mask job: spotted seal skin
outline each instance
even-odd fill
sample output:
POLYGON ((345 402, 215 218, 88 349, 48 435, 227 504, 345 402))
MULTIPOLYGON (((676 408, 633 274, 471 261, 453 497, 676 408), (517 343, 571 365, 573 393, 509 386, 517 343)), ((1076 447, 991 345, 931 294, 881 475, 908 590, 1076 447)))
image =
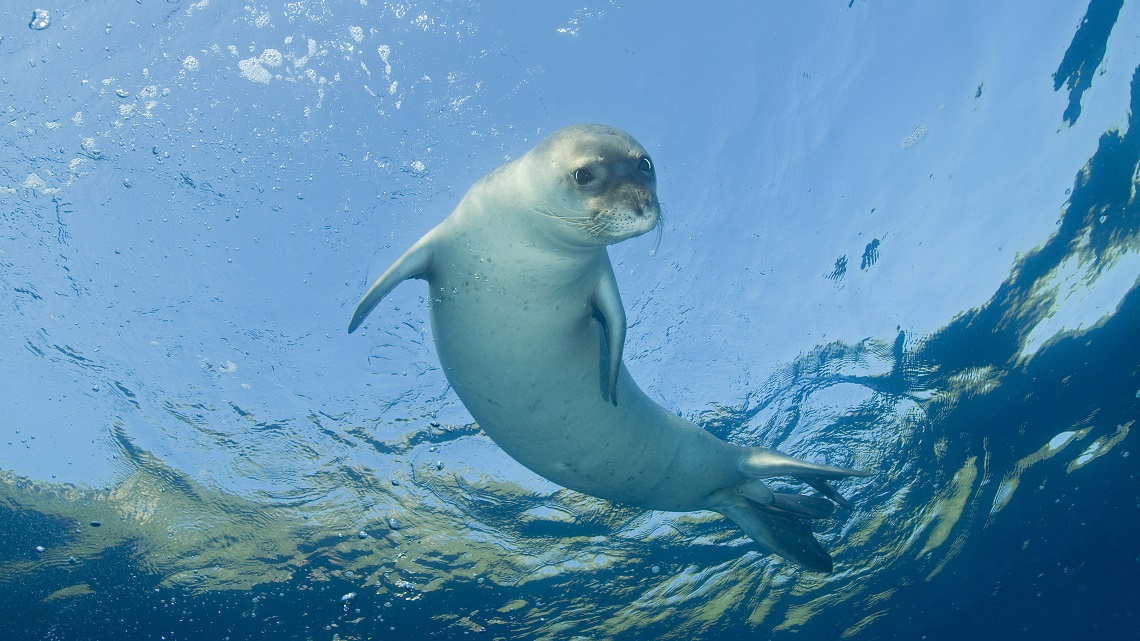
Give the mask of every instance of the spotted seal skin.
POLYGON ((813 536, 808 521, 832 515, 836 503, 847 504, 827 481, 866 473, 798 460, 775 450, 732 445, 656 404, 636 384, 621 363, 627 320, 606 246, 654 230, 660 219, 654 164, 642 146, 623 130, 601 125, 576 125, 559 130, 521 157, 488 174, 472 186, 449 217, 425 235, 383 273, 358 304, 348 329, 351 333, 398 283, 411 278, 427 280, 432 331, 446 379, 485 433, 518 462, 551 481, 592 496, 654 510, 675 511, 713 510, 730 518, 760 545, 812 571, 830 572, 833 560, 813 536), (791 476, 815 488, 823 497, 772 491, 762 479, 791 476))

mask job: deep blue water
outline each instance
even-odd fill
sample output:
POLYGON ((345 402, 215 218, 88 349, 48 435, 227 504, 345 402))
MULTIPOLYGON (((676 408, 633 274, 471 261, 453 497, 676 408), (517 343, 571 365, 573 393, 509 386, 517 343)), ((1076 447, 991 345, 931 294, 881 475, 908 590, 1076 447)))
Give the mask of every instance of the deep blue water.
POLYGON ((241 5, 145 0, 134 5, 9 3, 0 9, 0 314, 0 628, 8 639, 394 638, 1001 639, 1135 638, 1140 635, 1140 483, 1133 449, 1140 395, 1140 8, 1118 0, 911 7, 866 0, 790 7, 783 3, 738 3, 696 16, 691 6, 612 2, 573 8, 510 3, 310 2, 241 5), (662 235, 610 248, 631 323, 625 364, 652 397, 726 439, 876 471, 841 484, 854 506, 815 528, 837 563, 833 575, 807 573, 764 553, 718 516, 648 513, 568 492, 525 471, 483 436, 444 382, 432 347, 422 289, 404 284, 360 333, 344 333, 352 307, 374 277, 454 206, 469 184, 563 124, 607 121, 631 131, 655 157, 667 222, 662 235))

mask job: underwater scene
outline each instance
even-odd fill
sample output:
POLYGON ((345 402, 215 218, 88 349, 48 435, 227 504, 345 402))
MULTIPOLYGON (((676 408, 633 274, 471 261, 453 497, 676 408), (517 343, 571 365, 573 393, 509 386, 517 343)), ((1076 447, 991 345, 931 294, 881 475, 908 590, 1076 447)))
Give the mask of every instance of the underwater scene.
MULTIPOLYGON (((867 0, 695 3, 615 0, 573 3, 446 1, 5 0, 0 18, 0 640, 705 639, 1140 639, 1140 373, 1140 3, 1121 0, 918 3, 867 0), (538 243, 521 228, 618 214, 567 200, 589 191, 653 219, 590 245, 609 289, 547 288, 581 317, 584 343, 552 331, 536 347, 529 316, 500 301, 535 300, 519 288, 480 308, 436 280, 459 256, 496 248, 501 272, 547 273, 521 261, 538 243), (695 510, 682 497, 748 466, 671 480, 640 501, 629 485, 691 421, 710 450, 769 452, 867 475, 814 476, 778 466, 695 510), (472 385, 514 385, 527 358, 592 392, 537 378, 534 406, 558 397, 574 429, 539 438, 521 418, 472 385), (442 222, 502 210, 527 192, 534 221, 482 234, 449 228, 452 251, 414 265, 400 257, 442 222), (548 137, 579 122, 614 126, 636 139, 628 168, 579 140, 571 153, 548 137), (376 280, 389 283, 362 324, 356 306, 376 280), (623 485, 577 483, 592 462, 623 485), (630 445, 601 461, 611 433, 630 445), (563 160, 556 185, 532 178, 563 160), (506 329, 484 334, 481 313, 506 329)), ((680 444, 660 464, 666 470, 696 450, 680 444)))

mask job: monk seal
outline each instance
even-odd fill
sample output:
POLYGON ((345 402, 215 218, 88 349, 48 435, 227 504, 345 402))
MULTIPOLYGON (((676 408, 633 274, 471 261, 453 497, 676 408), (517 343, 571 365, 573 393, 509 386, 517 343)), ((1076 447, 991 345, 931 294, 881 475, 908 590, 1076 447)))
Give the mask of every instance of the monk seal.
POLYGON ((812 571, 830 572, 833 560, 812 534, 808 521, 832 515, 836 503, 846 503, 827 481, 865 472, 803 461, 771 449, 732 445, 658 405, 644 394, 621 363, 627 319, 606 246, 654 230, 660 219, 654 164, 643 147, 623 130, 601 125, 575 125, 555 132, 527 153, 476 181, 447 219, 426 234, 386 270, 361 299, 348 326, 350 334, 398 283, 413 278, 428 281, 431 329, 444 373, 461 401, 486 434, 519 463, 557 484, 602 499, 663 511, 713 510, 729 518, 760 545, 812 571), (823 497, 772 491, 762 478, 790 476, 815 488, 823 497))

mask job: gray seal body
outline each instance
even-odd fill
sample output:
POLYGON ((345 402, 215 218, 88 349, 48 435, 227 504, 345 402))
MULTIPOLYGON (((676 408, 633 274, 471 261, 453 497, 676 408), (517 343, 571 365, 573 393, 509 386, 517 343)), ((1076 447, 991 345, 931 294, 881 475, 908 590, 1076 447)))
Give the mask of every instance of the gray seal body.
POLYGON ((654 230, 660 216, 653 163, 641 145, 622 130, 598 125, 578 125, 559 130, 523 156, 485 176, 471 188, 450 216, 420 239, 383 274, 359 302, 348 330, 353 332, 380 300, 403 280, 415 277, 429 282, 431 327, 444 374, 467 409, 490 438, 521 464, 553 482, 596 497, 661 511, 715 510, 732 519, 759 544, 811 570, 831 571, 831 558, 814 537, 806 521, 829 516, 843 499, 826 481, 864 472, 798 460, 771 449, 734 446, 649 400, 620 363, 626 328, 625 314, 606 246, 654 230), (761 478, 790 475, 809 484, 828 498, 771 491, 761 478))

